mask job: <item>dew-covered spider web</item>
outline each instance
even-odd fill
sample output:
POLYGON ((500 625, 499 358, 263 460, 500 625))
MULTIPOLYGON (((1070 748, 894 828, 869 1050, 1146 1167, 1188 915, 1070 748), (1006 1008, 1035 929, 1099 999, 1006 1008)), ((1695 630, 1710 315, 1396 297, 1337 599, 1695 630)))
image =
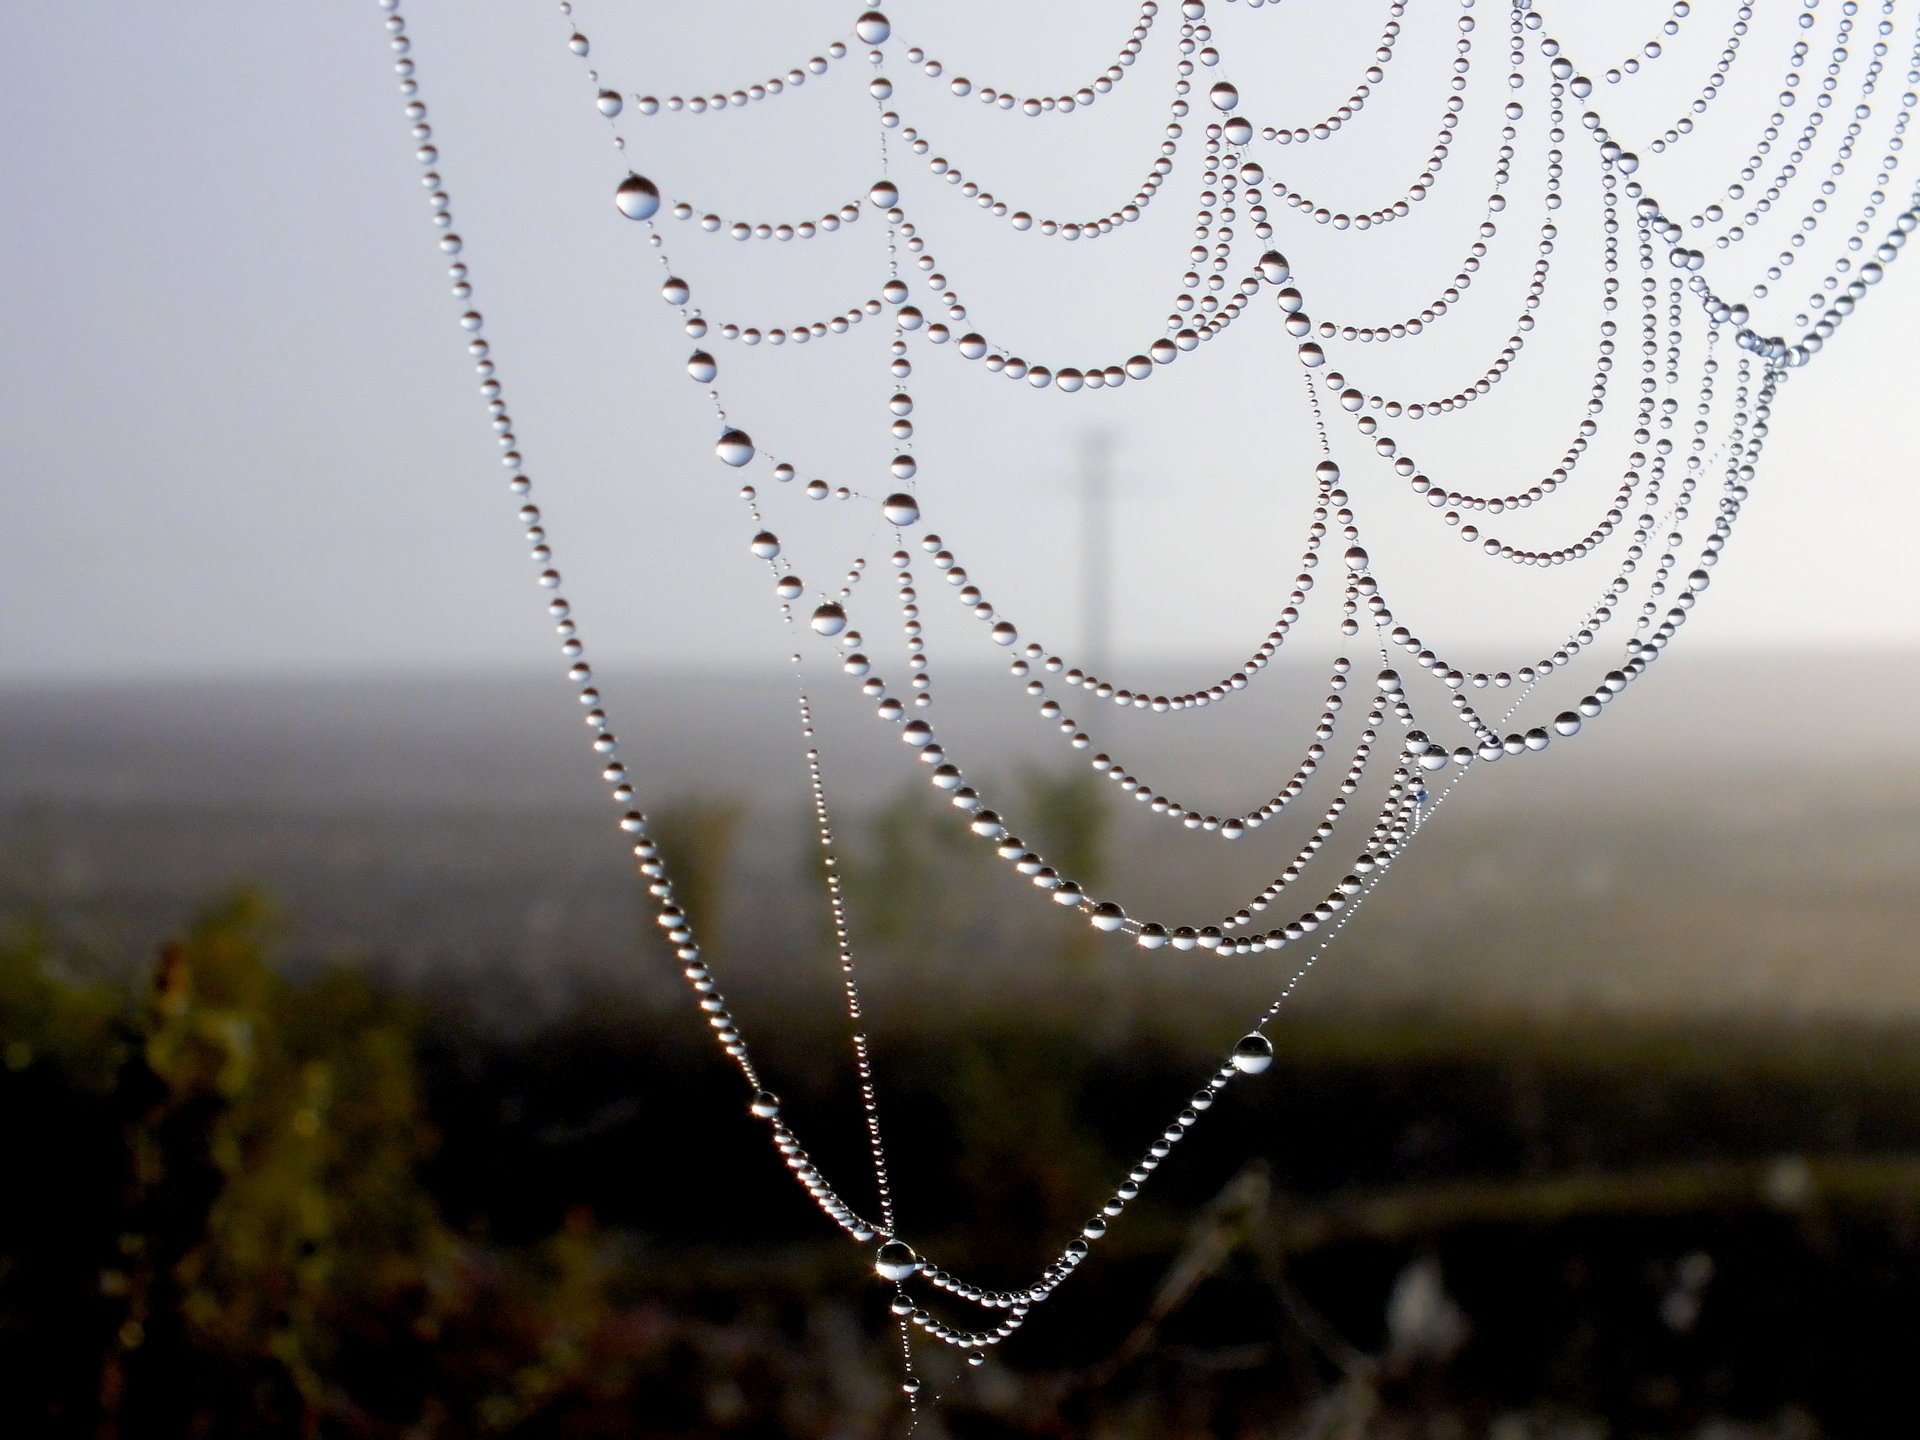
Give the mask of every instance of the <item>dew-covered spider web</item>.
MULTIPOLYGON (((481 309, 398 0, 381 0, 434 225, 511 492, 621 830, 697 1007, 794 1181, 892 1289, 908 1402, 920 1405, 929 1356, 952 1350, 974 1365, 1037 1320, 1230 1086, 1262 1083, 1287 1002, 1464 782, 1496 764, 1551 787, 1556 757, 1606 722, 1712 598, 1715 568, 1758 488, 1776 395, 1844 328, 1920 222, 1903 144, 1920 80, 1920 5, 1889 0, 1540 4, 1522 0, 1142 0, 1139 8, 903 5, 830 18, 817 44, 766 66, 751 34, 668 45, 666 18, 593 0, 561 3, 552 42, 579 57, 581 145, 606 143, 606 225, 619 229, 652 304, 631 323, 680 339, 687 379, 640 396, 634 429, 705 424, 708 474, 642 477, 642 485, 726 484, 737 494, 737 535, 704 563, 760 593, 795 686, 795 791, 809 807, 869 1165, 829 1174, 781 1103, 650 833, 645 804, 664 778, 629 769, 567 592, 481 309), (1035 1274, 979 1276, 951 1270, 889 1178, 885 1076, 874 1062, 823 738, 830 704, 858 765, 918 777, 929 813, 1022 879, 1011 925, 1080 917, 1098 946, 1150 951, 1166 968, 1244 966, 1269 994, 1193 1090, 1139 1120, 1142 1149, 1035 1274), (1209 618, 1236 647, 1176 684, 1108 659, 1105 643, 1022 578, 1024 516, 955 531, 970 477, 946 455, 1055 407, 1085 427, 1149 418, 1162 429, 1160 492, 1220 519, 1218 549, 1120 582, 1151 590, 1233 570, 1261 607, 1209 618), (1018 798, 996 793, 941 717, 943 667, 983 657, 1004 670, 1004 725, 1040 725, 1121 804, 1185 847, 1257 849, 1265 880, 1161 910, 1032 843, 1018 798), (1305 734, 1274 737, 1270 763, 1231 776, 1229 807, 1129 754, 1142 724, 1173 745, 1200 714, 1270 688, 1324 695, 1305 734), (772 398, 789 384, 871 457, 840 470, 772 398), (1492 651, 1475 624, 1491 607, 1533 637, 1492 651), (797 177, 772 136, 836 161, 797 177), (793 206, 831 172, 860 182, 793 206)), ((1764 502, 1810 507, 1814 489, 1795 476, 1764 502)), ((723 25, 689 6, 675 35, 723 25)), ((1071 549, 1071 528, 1054 523, 1040 543, 1071 549)))

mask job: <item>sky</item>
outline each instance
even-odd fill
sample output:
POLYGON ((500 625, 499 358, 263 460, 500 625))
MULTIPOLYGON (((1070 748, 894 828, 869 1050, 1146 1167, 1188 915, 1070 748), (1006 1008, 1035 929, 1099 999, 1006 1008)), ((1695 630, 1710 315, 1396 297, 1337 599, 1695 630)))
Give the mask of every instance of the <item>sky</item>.
MULTIPOLYGON (((551 658, 551 635, 456 322, 376 7, 368 0, 168 5, 73 0, 0 9, 0 274, 0 410, 10 555, 0 572, 0 678, 8 682, 509 668, 551 658)), ((458 229, 569 592, 600 662, 737 668, 783 647, 736 486, 773 479, 715 463, 713 422, 640 230, 607 203, 624 171, 555 7, 496 0, 415 0, 406 8, 458 229)), ((1035 393, 924 345, 914 352, 919 488, 928 518, 1025 633, 1062 647, 1083 639, 1080 454, 1094 432, 1113 441, 1110 635, 1121 654, 1170 657, 1169 684, 1236 662, 1266 629, 1296 571, 1315 455, 1291 345, 1264 295, 1243 326, 1145 383, 1106 393, 1035 393)), ((1726 650, 1920 646, 1920 589, 1906 539, 1920 529, 1910 441, 1920 280, 1897 263, 1826 352, 1785 387, 1755 493, 1687 643, 1726 650)), ((896 151, 893 175, 980 327, 1031 356, 1124 358, 1161 333, 1199 185, 1187 152, 1142 223, 1075 245, 1011 232, 896 151)), ((766 449, 862 494, 845 503, 769 494, 766 507, 814 587, 893 548, 871 498, 887 492, 885 332, 872 324, 814 347, 715 348, 730 415, 766 449)), ((817 215, 865 192, 881 165, 862 64, 850 60, 792 93, 736 112, 626 117, 634 166, 705 209, 772 220, 817 215)), ((1097 213, 1130 195, 1160 142, 1176 21, 1170 4, 1126 82, 1081 114, 1003 115, 898 65, 899 108, 997 193, 1060 215, 1097 213)), ((1561 238, 1531 346, 1485 405, 1401 429, 1415 455, 1460 489, 1502 489, 1550 467, 1583 405, 1599 312, 1592 146, 1570 135, 1561 238)), ((1317 314, 1383 317, 1417 307, 1460 256, 1485 205, 1504 61, 1503 12, 1481 0, 1471 96, 1454 157, 1414 219, 1364 235, 1277 216, 1278 238, 1317 314)), ((1518 571, 1471 555, 1370 457, 1338 414, 1336 443, 1374 548, 1431 634, 1496 664, 1562 632, 1604 574, 1518 571)), ((818 2, 627 6, 582 0, 575 13, 609 82, 628 94, 740 86, 787 70, 849 32, 852 7, 818 2)), ((987 85, 1061 89, 1103 70, 1134 21, 1130 3, 909 2, 890 7, 897 33, 987 85)), ((782 325, 843 309, 876 289, 886 235, 874 211, 838 235, 745 245, 662 218, 671 255, 712 315, 782 325)), ((1380 204, 1417 171, 1438 118, 1454 0, 1412 0, 1399 49, 1369 106, 1333 141, 1260 153, 1296 189, 1380 204)), ((1336 106, 1378 42, 1385 3, 1213 5, 1232 77, 1254 119, 1316 118, 1336 106)), ((1447 324, 1408 346, 1331 346, 1346 371, 1411 397, 1480 372, 1519 310, 1540 217, 1539 125, 1527 125, 1496 258, 1447 324)), ((1679 158, 1645 156, 1644 179, 1677 210, 1713 197, 1764 125, 1797 7, 1764 5, 1724 94, 1679 158)), ((1644 74, 1595 94, 1627 136, 1679 115, 1709 69, 1732 4, 1698 0, 1681 32, 1644 74)), ((1596 72, 1656 31, 1669 5, 1541 6, 1596 72)), ((1837 250, 1846 196, 1880 151, 1886 106, 1801 266, 1812 278, 1837 250)), ((1542 509, 1540 536, 1585 528, 1612 482, 1597 478, 1542 509)), ((1767 257, 1758 239, 1732 255, 1730 297, 1767 257)), ((1630 409, 1632 353, 1625 343, 1613 407, 1630 409)), ((1895 34, 1886 88, 1897 94, 1909 37, 1895 34)), ((1816 78, 1831 35, 1827 6, 1813 35, 1816 78)), ((1523 99, 1546 104, 1537 65, 1523 99)))

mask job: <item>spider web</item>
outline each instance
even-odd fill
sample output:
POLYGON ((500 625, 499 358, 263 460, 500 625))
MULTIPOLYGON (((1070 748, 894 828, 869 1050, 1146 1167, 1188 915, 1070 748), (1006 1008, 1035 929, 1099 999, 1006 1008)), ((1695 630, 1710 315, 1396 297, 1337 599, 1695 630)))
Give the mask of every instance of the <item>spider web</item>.
POLYGON ((1711 603, 1714 571, 1760 478, 1775 397, 1869 295, 1920 219, 1901 157, 1920 55, 1916 15, 1897 5, 1571 7, 1153 3, 1115 21, 1016 15, 994 30, 956 12, 863 14, 826 27, 819 49, 762 63, 760 39, 705 10, 675 18, 562 4, 563 30, 618 153, 607 175, 635 272, 666 304, 645 322, 685 337, 683 408, 707 416, 715 467, 736 492, 743 591, 758 587, 794 676, 803 791, 815 826, 871 1173, 830 1175, 814 1161, 752 1053, 653 838, 558 566, 468 267, 402 18, 383 0, 432 208, 518 512, 621 823, 693 996, 795 1180, 894 1287, 908 1397, 918 1400, 915 1335, 981 1359, 1043 1309, 1231 1084, 1257 1083, 1286 1003, 1462 782, 1495 763, 1540 772, 1605 718, 1711 603), (910 1195, 897 1211, 824 735, 845 755, 922 777, 947 823, 1028 883, 1011 893, 1037 928, 1077 915, 1104 946, 1134 946, 1180 964, 1257 967, 1273 997, 1139 1154, 1038 1274, 1017 1282, 958 1275, 915 1246, 910 1195), (969 736, 944 729, 938 655, 987 656, 1006 670, 1006 724, 1025 711, 1182 845, 1260 849, 1264 882, 1168 907, 1097 888, 1021 835, 1033 824, 968 768, 969 736), (1124 576, 1124 616, 1186 643, 1174 668, 1110 662, 1098 632, 1063 643, 1063 526, 1032 523, 1035 486, 969 505, 966 487, 1032 445, 1039 405, 1094 423, 1150 421, 1141 449, 1157 500, 1209 522, 1124 576), (1158 736, 1283 686, 1325 696, 1286 758, 1185 791, 1133 755, 1146 725, 1158 736), (717 88, 675 90, 659 63, 687 50, 730 68, 717 88), (697 49, 687 35, 719 27, 726 43, 697 49))

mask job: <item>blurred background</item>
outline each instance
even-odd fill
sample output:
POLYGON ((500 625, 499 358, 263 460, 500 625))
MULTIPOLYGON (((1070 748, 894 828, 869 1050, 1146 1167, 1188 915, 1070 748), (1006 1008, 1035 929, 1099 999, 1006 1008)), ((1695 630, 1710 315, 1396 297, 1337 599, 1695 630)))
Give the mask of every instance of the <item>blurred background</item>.
MULTIPOLYGON (((374 5, 137 7, 84 0, 0 14, 8 315, 0 368, 11 555, 0 575, 0 1136, 0 1411, 11 1434, 854 1436, 904 1428, 884 1287, 788 1181, 686 997, 607 810, 476 397, 374 5)), ((922 1435, 1808 1437, 1887 1433, 1920 1321, 1920 767, 1912 741, 1920 585, 1901 538, 1920 525, 1906 415, 1920 292, 1898 264, 1822 355, 1784 387, 1754 492, 1708 594, 1664 661, 1572 746, 1470 776, 1274 1027, 1276 1065, 1222 1103, 1063 1291, 978 1372, 931 1354, 922 1435)), ((422 0, 407 10, 445 177, 520 437, 625 755, 754 1052, 822 1165, 856 1198, 865 1152, 820 889, 783 634, 641 233, 606 203, 629 162, 698 208, 757 221, 815 216, 865 192, 881 163, 859 61, 744 111, 632 117, 623 162, 551 8, 422 0)), ((903 1224, 917 1245, 984 1284, 1021 1284, 1070 1237, 1293 968, 1136 952, 1049 908, 959 831, 837 675, 811 671, 903 1224)), ((1204 685, 1241 664, 1292 588, 1317 453, 1286 338, 1263 306, 1204 351, 1118 392, 1036 393, 921 346, 914 381, 922 510, 1024 636, 1152 691, 1204 685)), ((971 623, 927 604, 941 736, 1020 833, 1136 913, 1217 916, 1273 876, 1300 841, 1279 824, 1229 848, 1122 806, 1032 715, 971 623)), ((896 148, 890 173, 983 332, 1053 366, 1124 358, 1161 333, 1199 183, 1189 149, 1141 224, 1071 246, 996 225, 896 148)), ((1597 163, 1575 124, 1550 284, 1514 372, 1470 412, 1386 427, 1447 484, 1494 493, 1536 482, 1583 412, 1600 312, 1597 163)), ((1004 116, 900 65, 898 107, 966 171, 1035 213, 1102 214, 1138 187, 1165 125, 1178 20, 1168 7, 1125 81, 1085 113, 1004 116)), ((1606 577, 1577 566, 1504 574, 1446 535, 1335 414, 1334 449, 1395 610, 1465 667, 1514 668, 1557 646, 1606 577)), ((1431 197, 1402 225, 1333 234, 1288 211, 1274 222, 1314 313, 1366 325, 1417 312, 1459 264, 1484 212, 1504 90, 1505 12, 1481 0, 1461 137, 1431 197)), ((1275 666, 1233 704, 1174 718, 1115 713, 1101 742, 1156 786, 1221 815, 1249 809, 1293 773, 1340 643, 1327 597, 1275 666)), ((730 415, 805 475, 883 493, 886 334, 876 324, 806 349, 714 345, 730 415)), ((825 3, 581 4, 602 81, 630 95, 729 89, 781 73, 845 35, 853 12, 825 3)), ((1502 232, 1456 313, 1406 344, 1328 346, 1357 385, 1420 399, 1479 374, 1519 314, 1542 217, 1545 81, 1534 59, 1502 232)), ((1383 84, 1335 140, 1262 153, 1271 173, 1339 208, 1391 203, 1431 146, 1460 7, 1412 0, 1383 84)), ((909 3, 890 7, 897 34, 985 84, 1053 94, 1105 69, 1136 18, 1128 4, 909 3)), ((1311 123, 1340 105, 1379 44, 1388 5, 1215 3, 1214 33, 1255 123, 1311 123)), ((873 293, 885 242, 873 212, 835 237, 746 246, 663 218, 670 256, 713 318, 791 326, 873 293)), ((1786 5, 1762 8, 1700 133, 1641 172, 1676 215, 1712 203, 1757 143, 1799 28, 1786 5)), ((1593 97, 1618 135, 1654 135, 1686 110, 1724 44, 1734 5, 1697 0, 1658 60, 1593 97)), ((1902 90, 1914 16, 1901 5, 1861 151, 1785 280, 1751 302, 1781 330, 1842 245, 1902 90)), ((819 587, 894 546, 870 499, 814 501, 747 471, 800 572, 819 587)), ((1641 1, 1549 12, 1549 28, 1597 75, 1687 7, 1641 1)), ((1807 208, 1793 189, 1767 230, 1708 264, 1721 294, 1746 295, 1807 208)), ((1564 544, 1608 487, 1585 474, 1552 504, 1501 520, 1516 543, 1564 544)), ((1628 339, 1589 468, 1621 468, 1635 355, 1628 339)), ((1618 660, 1613 638, 1521 712, 1541 724, 1618 660)), ((1837 91, 1850 107, 1881 13, 1867 6, 1837 91)), ((1841 11, 1827 4, 1806 37, 1820 76, 1841 11)))

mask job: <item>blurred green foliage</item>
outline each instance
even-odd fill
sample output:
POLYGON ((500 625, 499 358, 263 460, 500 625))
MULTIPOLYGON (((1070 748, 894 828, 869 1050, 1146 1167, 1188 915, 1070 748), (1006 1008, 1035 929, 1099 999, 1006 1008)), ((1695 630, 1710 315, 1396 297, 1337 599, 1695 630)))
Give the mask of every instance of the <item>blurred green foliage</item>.
POLYGON ((578 1207, 546 1241, 513 1250, 450 1229, 421 1177, 435 1140, 417 1068, 422 1018, 414 1006, 345 971, 295 986, 268 963, 278 924, 261 896, 241 891, 205 912, 131 984, 72 974, 45 928, 27 925, 0 944, 0 1141, 12 1162, 12 1180, 0 1190, 0 1374, 0 1435, 380 1435, 629 1434, 639 1395, 671 1393, 673 1326, 635 1327, 631 1301, 615 1295, 618 1243, 578 1207))
MULTIPOLYGON (((908 783, 867 818, 851 850, 841 858, 854 912, 860 916, 863 933, 878 943, 896 948, 911 947, 918 962, 971 969, 974 958, 1006 943, 1001 916, 977 902, 985 881, 1000 869, 992 847, 970 832, 961 815, 948 816, 924 784, 908 783)), ((1007 786, 1014 798, 1006 823, 1030 828, 1026 842, 1047 856, 1058 872, 1091 889, 1105 879, 1110 819, 1097 778, 1085 768, 1059 773, 1028 766, 1007 786)), ((1076 933, 1061 944, 1062 958, 1084 967, 1095 954, 1094 936, 1076 933)), ((817 873, 818 855, 810 852, 806 863, 817 873)))
POLYGON ((718 951, 722 945, 726 877, 748 809, 741 801, 731 796, 687 795, 654 808, 648 818, 649 833, 661 849, 670 873, 675 877, 675 900, 689 916, 692 926, 707 948, 718 951))

